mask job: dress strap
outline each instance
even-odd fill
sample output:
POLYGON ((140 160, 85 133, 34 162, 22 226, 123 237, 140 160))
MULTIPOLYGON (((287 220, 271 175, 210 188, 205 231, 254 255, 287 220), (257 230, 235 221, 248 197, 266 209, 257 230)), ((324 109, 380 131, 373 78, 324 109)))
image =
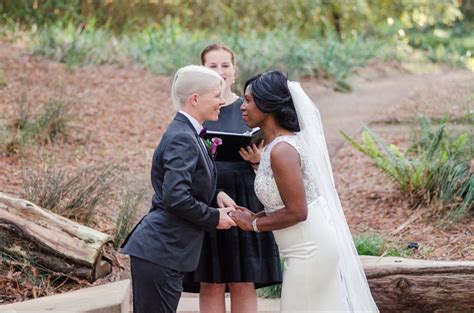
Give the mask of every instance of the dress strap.
POLYGON ((297 138, 297 135, 287 135, 285 136, 281 136, 277 137, 272 141, 268 147, 269 150, 273 149, 273 148, 277 143, 281 142, 285 142, 292 146, 297 151, 301 158, 302 156, 302 149, 297 138))

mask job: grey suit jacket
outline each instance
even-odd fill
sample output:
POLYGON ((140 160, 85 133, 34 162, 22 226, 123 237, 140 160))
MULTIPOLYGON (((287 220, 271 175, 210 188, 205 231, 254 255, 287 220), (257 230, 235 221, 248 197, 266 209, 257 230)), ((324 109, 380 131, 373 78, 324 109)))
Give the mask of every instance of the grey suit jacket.
POLYGON ((152 199, 152 206, 150 210, 135 227, 122 245, 121 253, 131 255, 173 269, 181 271, 192 271, 197 267, 202 246, 204 231, 215 229, 219 221, 219 210, 208 206, 216 193, 216 170, 213 162, 190 121, 183 115, 178 113, 165 132, 154 153, 151 174, 151 181, 155 193, 152 199))

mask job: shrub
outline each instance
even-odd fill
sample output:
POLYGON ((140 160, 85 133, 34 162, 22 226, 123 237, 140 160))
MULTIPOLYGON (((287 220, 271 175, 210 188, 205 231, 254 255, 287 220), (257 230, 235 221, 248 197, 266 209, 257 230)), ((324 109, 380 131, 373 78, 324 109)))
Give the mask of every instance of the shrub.
POLYGON ((114 247, 118 248, 122 242, 131 230, 132 227, 136 221, 136 216, 137 208, 139 205, 145 194, 145 189, 139 189, 138 191, 134 190, 126 190, 122 193, 121 197, 121 201, 119 213, 116 222, 115 230, 114 235, 114 247))
POLYGON ((457 219, 467 216, 472 212, 474 200, 474 180, 471 165, 474 150, 472 129, 457 135, 446 133, 447 119, 443 119, 438 127, 432 127, 430 120, 423 117, 420 121, 420 132, 416 135, 413 145, 403 154, 397 146, 388 144, 368 127, 362 133, 362 144, 358 143, 347 135, 342 133, 343 137, 354 147, 372 159, 376 165, 398 183, 402 191, 408 194, 409 198, 414 201, 414 207, 423 204, 435 204, 440 203, 449 214, 457 219))
POLYGON ((111 194, 111 186, 118 174, 118 166, 111 164, 104 164, 106 165, 90 166, 75 169, 72 173, 64 169, 60 169, 50 166, 43 170, 30 171, 24 175, 24 187, 25 185, 24 198, 25 198, 44 208, 52 211, 65 217, 85 224, 90 225, 96 212, 96 207, 109 199, 111 194))
POLYGON ((61 98, 56 98, 52 99, 43 106, 41 111, 35 117, 31 112, 30 105, 27 101, 24 93, 15 106, 12 121, 10 125, 4 126, 2 142, 3 151, 10 155, 20 152, 26 146, 35 141, 42 144, 52 143, 56 141, 59 136, 67 137, 68 125, 70 118, 70 110, 71 106, 69 102, 61 98))
POLYGON ((77 27, 71 22, 60 22, 41 28, 32 35, 32 40, 30 49, 35 54, 40 55, 59 62, 65 63, 70 70, 79 65, 92 64, 117 63, 124 58, 118 46, 114 35, 104 29, 99 29, 95 28, 95 19, 90 19, 86 24, 77 27))
POLYGON ((367 39, 356 36, 349 37, 343 41, 335 37, 324 38, 320 35, 304 38, 299 35, 297 29, 279 28, 264 33, 251 30, 241 31, 237 33, 217 33, 208 31, 190 30, 184 28, 174 20, 166 18, 160 27, 150 26, 138 31, 117 35, 103 28, 95 28, 95 20, 90 20, 84 25, 76 26, 72 23, 59 22, 49 25, 45 25, 37 31, 30 34, 32 38, 31 52, 68 64, 68 68, 86 64, 116 63, 126 60, 131 60, 159 74, 172 75, 176 69, 186 64, 199 63, 199 52, 210 42, 222 42, 228 45, 237 53, 239 73, 236 89, 240 91, 245 80, 257 73, 276 68, 286 71, 294 79, 304 76, 319 76, 334 82, 335 89, 350 90, 348 79, 355 69, 365 64, 370 59, 375 57, 380 49, 380 41, 367 39))
POLYGON ((425 51, 430 61, 435 62, 441 62, 455 66, 467 67, 473 70, 474 52, 474 40, 470 34, 473 26, 472 22, 457 22, 453 27, 438 26, 434 27, 430 27, 421 31, 411 31, 408 35, 409 44, 414 47, 425 51))

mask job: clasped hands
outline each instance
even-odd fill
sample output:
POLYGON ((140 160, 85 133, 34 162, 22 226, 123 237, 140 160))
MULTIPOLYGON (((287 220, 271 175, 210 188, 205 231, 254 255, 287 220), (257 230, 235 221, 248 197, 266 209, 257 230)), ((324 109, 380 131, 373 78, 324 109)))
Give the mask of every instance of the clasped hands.
POLYGON ((219 223, 216 229, 228 229, 233 226, 237 226, 245 231, 252 231, 253 229, 251 224, 253 220, 256 217, 254 213, 246 208, 236 205, 235 201, 223 191, 220 191, 217 197, 217 204, 219 208, 220 216, 219 223))

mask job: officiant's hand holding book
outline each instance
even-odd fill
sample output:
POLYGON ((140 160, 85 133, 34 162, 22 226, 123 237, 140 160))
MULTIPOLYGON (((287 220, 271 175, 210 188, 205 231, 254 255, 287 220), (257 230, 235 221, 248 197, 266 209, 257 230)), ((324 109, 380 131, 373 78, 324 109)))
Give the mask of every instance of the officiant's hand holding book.
POLYGON ((245 149, 249 153, 253 151, 252 145, 255 144, 255 148, 258 149, 258 147, 261 143, 263 136, 259 128, 258 128, 242 133, 235 133, 215 131, 207 131, 203 139, 206 140, 212 141, 212 138, 219 138, 222 140, 222 144, 218 146, 215 156, 215 161, 236 162, 240 162, 245 160, 240 153, 241 148, 245 149), (250 150, 246 149, 250 146, 250 150))
POLYGON ((258 168, 261 159, 261 155, 263 151, 264 145, 264 141, 262 138, 258 144, 253 143, 249 146, 240 149, 239 152, 242 158, 250 163, 254 169, 258 168))

